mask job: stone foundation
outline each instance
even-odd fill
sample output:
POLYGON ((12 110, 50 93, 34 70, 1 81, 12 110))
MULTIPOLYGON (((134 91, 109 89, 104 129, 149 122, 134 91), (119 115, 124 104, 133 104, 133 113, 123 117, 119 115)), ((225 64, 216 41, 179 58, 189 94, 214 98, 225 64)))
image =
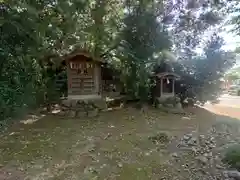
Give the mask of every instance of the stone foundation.
POLYGON ((171 98, 167 98, 163 101, 159 101, 157 98, 158 102, 157 103, 157 108, 163 111, 170 113, 179 114, 183 114, 185 113, 182 107, 182 103, 181 105, 180 100, 178 97, 169 97, 171 98))
POLYGON ((61 104, 60 111, 58 114, 62 116, 65 116, 73 118, 78 117, 78 118, 83 117, 94 117, 99 115, 99 112, 104 111, 104 112, 116 109, 122 108, 123 106, 123 101, 124 101, 122 97, 116 97, 118 98, 109 99, 111 98, 101 99, 90 100, 74 99, 64 99, 61 104))
POLYGON ((63 100, 61 106, 61 111, 59 114, 63 116, 67 116, 72 118, 79 117, 94 117, 98 115, 100 111, 107 108, 106 103, 104 100, 85 100, 69 99, 65 99, 67 100, 63 100))

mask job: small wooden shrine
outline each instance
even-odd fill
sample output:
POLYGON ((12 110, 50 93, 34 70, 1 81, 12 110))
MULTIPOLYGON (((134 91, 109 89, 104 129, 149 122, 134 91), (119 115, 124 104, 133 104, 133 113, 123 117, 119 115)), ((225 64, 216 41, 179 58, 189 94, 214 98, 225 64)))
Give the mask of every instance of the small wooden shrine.
POLYGON ((100 59, 94 57, 90 55, 87 51, 81 50, 77 50, 66 56, 65 59, 67 67, 68 87, 68 98, 71 99, 94 99, 101 98, 102 91, 101 90, 101 66, 104 62, 100 59))
POLYGON ((156 85, 154 88, 154 94, 155 98, 160 100, 164 100, 170 97, 174 97, 175 95, 175 81, 181 78, 180 77, 180 76, 174 73, 173 70, 170 65, 166 62, 162 62, 160 65, 155 68, 154 74, 156 85))
POLYGON ((120 72, 113 67, 102 59, 91 56, 86 50, 76 50, 64 57, 65 62, 67 69, 68 93, 68 99, 87 100, 100 99, 109 96, 119 96, 121 89, 120 77, 119 76, 120 72))

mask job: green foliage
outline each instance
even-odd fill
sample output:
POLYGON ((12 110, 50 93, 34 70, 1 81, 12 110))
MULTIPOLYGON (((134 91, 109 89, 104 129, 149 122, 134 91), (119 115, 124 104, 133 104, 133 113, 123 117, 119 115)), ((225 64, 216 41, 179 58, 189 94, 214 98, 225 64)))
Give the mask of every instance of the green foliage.
POLYGON ((226 75, 225 77, 229 80, 232 81, 240 79, 240 73, 235 72, 231 72, 227 74, 226 75))
POLYGON ((176 21, 170 22, 172 31, 174 44, 175 46, 173 50, 180 56, 182 60, 187 59, 191 60, 196 54, 195 49, 200 46, 201 46, 202 40, 206 32, 217 25, 219 25, 222 21, 223 12, 219 10, 219 7, 214 5, 213 1, 210 2, 206 0, 199 1, 189 0, 180 0, 179 2, 173 5, 170 3, 169 7, 175 9, 169 13, 176 21))
POLYGON ((112 5, 112 1, 104 1, 105 3, 96 4, 97 1, 54 1, 9 1, 1 2, 0 6, 3 17, 0 26, 1 36, 0 38, 1 42, 0 55, 1 59, 0 66, 1 77, 0 78, 0 88, 1 94, 0 98, 1 110, 0 119, 5 119, 24 107, 34 108, 43 103, 57 100, 61 94, 57 92, 55 83, 61 70, 59 66, 60 56, 70 51, 74 46, 88 47, 91 52, 98 54, 104 46, 101 44, 112 41, 113 39, 108 39, 110 34, 114 34, 114 30, 117 29, 116 25, 113 25, 115 14, 111 13, 110 5, 112 5), (110 30, 106 31, 105 25, 110 30), (111 29, 109 26, 111 20, 111 29))
POLYGON ((127 4, 127 9, 129 9, 124 20, 125 27, 124 27, 120 36, 122 40, 121 43, 122 46, 120 50, 119 50, 122 55, 121 58, 121 65, 124 70, 123 75, 123 80, 127 90, 128 94, 134 98, 145 100, 148 98, 149 92, 150 87, 149 74, 152 69, 149 66, 153 60, 153 56, 155 53, 159 53, 165 49, 170 49, 171 45, 170 38, 164 24, 158 22, 155 14, 152 8, 146 8, 153 6, 152 2, 141 2, 138 4, 127 4))
POLYGON ((204 51, 202 55, 193 57, 190 61, 185 61, 183 65, 178 69, 179 73, 184 77, 185 76, 192 77, 185 83, 194 91, 194 96, 200 99, 205 101, 210 100, 214 100, 218 95, 220 91, 221 82, 221 78, 223 78, 225 73, 234 65, 235 61, 235 54, 231 52, 226 52, 221 48, 224 44, 224 40, 215 34, 214 33, 210 40, 207 41, 203 49, 204 51))
POLYGON ((37 89, 35 89, 35 85, 37 85, 41 78, 40 70, 35 58, 36 57, 32 55, 36 52, 36 44, 38 44, 37 39, 34 39, 35 34, 30 34, 31 28, 34 28, 34 24, 31 19, 26 19, 27 12, 17 13, 17 10, 9 6, 6 5, 2 7, 5 8, 4 15, 3 13, 5 22, 1 26, 1 34, 4 35, 0 37, 2 43, 1 60, 1 64, 0 68, 1 74, 0 80, 1 82, 0 86, 1 94, 0 102, 2 107, 1 109, 0 120, 14 114, 19 109, 24 106, 32 105, 36 105, 36 99, 37 89))
POLYGON ((129 96, 143 100, 147 99, 150 93, 150 75, 154 66, 164 60, 170 60, 175 70, 186 79, 186 84, 194 86, 196 92, 204 94, 202 90, 215 91, 217 86, 213 86, 228 68, 232 66, 234 58, 231 53, 220 50, 223 44, 221 38, 215 37, 203 45, 202 37, 208 30, 221 22, 223 13, 215 4, 204 1, 199 2, 182 0, 174 2, 170 1, 136 1, 130 0, 126 1, 112 0, 100 1, 96 0, 82 1, 68 0, 38 1, 22 0, 17 1, 7 0, 0 2, 1 16, 0 23, 1 42, 0 55, 0 70, 1 74, 0 81, 0 101, 1 109, 0 120, 8 117, 24 107, 29 108, 35 108, 40 104, 57 100, 62 93, 56 90, 56 81, 65 70, 61 66, 60 57, 75 48, 87 48, 92 54, 105 58, 113 65, 121 70, 121 79, 129 96), (205 46, 203 55, 197 56, 195 48, 205 46))
POLYGON ((227 153, 226 151, 225 155, 223 159, 223 163, 224 162, 228 164, 233 168, 237 168, 235 169, 240 170, 240 146, 238 145, 234 146, 233 146, 229 148, 228 147, 227 153))
POLYGON ((235 0, 231 2, 231 6, 228 7, 228 12, 229 12, 231 16, 229 17, 231 17, 230 24, 233 25, 233 30, 232 28, 233 32, 237 35, 240 35, 240 8, 239 1, 235 0))

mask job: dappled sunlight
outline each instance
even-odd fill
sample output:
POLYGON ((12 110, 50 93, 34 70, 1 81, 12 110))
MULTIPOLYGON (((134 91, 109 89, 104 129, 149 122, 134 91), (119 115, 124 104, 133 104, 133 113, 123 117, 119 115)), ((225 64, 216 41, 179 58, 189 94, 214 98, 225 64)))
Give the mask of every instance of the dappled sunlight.
MULTIPOLYGON (((144 112, 135 108, 129 107, 115 111, 107 112, 102 112, 98 117, 90 118, 71 118, 61 117, 54 115, 49 115, 34 123, 28 126, 20 124, 16 125, 2 136, 1 141, 1 150, 0 164, 5 167, 9 166, 11 162, 18 166, 24 174, 31 179, 47 179, 56 178, 63 180, 70 177, 74 179, 84 178, 89 179, 97 177, 101 179, 108 177, 118 177, 121 179, 137 178, 145 180, 145 178, 154 179, 160 176, 166 176, 170 179, 176 176, 183 180, 187 178, 190 172, 184 172, 184 165, 186 157, 190 161, 206 161, 200 157, 196 160, 188 154, 189 148, 195 147, 196 140, 195 136, 202 136, 208 132, 217 121, 216 120, 223 117, 210 112, 204 109, 196 108, 192 108, 186 109, 186 115, 179 115, 166 113, 154 108, 150 107, 144 112), (187 146, 180 143, 182 139, 188 143, 187 146), (181 175, 176 174, 180 169, 181 175), (172 168, 173 164, 175 168, 172 168)), ((224 121, 228 121, 227 117, 224 121)), ((216 130, 210 132, 215 132, 216 130)))
MULTIPOLYGON (((147 114, 134 108, 129 108, 110 112, 103 112, 99 117, 79 119, 80 118, 61 118, 57 116, 48 116, 36 122, 27 128, 23 126, 11 128, 11 132, 5 134, 2 140, 1 147, 5 147, 1 151, 0 163, 5 166, 12 160, 21 167, 23 171, 28 173, 29 177, 35 177, 47 179, 51 177, 58 177, 63 180, 65 175, 70 173, 72 169, 77 177, 85 176, 89 176, 93 177, 94 172, 97 171, 100 177, 110 176, 110 172, 106 170, 107 166, 112 172, 115 169, 124 176, 131 176, 135 177, 132 172, 128 171, 130 164, 135 163, 140 164, 133 167, 141 174, 146 165, 152 166, 148 162, 154 162, 156 158, 161 158, 158 163, 163 163, 169 159, 164 155, 165 151, 166 145, 162 144, 162 153, 160 153, 157 147, 152 142, 148 140, 148 137, 161 132, 167 133, 170 139, 192 129, 195 129, 194 120, 190 116, 181 119, 182 116, 176 115, 171 115, 149 108, 147 114), (44 162, 40 162, 39 159, 44 159, 44 162), (45 167, 41 170, 37 167, 45 167), (15 142, 15 138, 20 140, 15 142), (29 161, 33 163, 33 165, 29 164, 29 161)), ((148 175, 151 175, 149 170, 148 175)))
POLYGON ((28 114, 27 119, 21 120, 20 123, 27 124, 32 124, 36 122, 46 116, 44 115, 37 116, 35 115, 29 115, 28 114))

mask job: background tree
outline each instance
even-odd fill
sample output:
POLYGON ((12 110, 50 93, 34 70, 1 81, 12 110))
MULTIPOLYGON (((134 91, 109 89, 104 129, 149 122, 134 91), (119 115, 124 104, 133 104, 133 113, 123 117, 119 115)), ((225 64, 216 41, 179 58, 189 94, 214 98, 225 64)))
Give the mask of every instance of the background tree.
POLYGON ((56 99, 60 96, 56 91, 55 82, 59 75, 64 74, 65 69, 61 67, 61 56, 70 52, 75 48, 86 48, 95 56, 100 56, 116 67, 121 68, 122 78, 128 95, 135 98, 146 99, 149 93, 149 77, 154 65, 168 58, 173 59, 174 68, 185 78, 187 84, 197 87, 197 91, 200 95, 210 83, 217 81, 232 64, 233 60, 232 54, 221 49, 223 43, 220 37, 213 36, 207 44, 205 36, 214 26, 215 30, 222 21, 222 16, 228 11, 222 7, 227 4, 212 3, 205 1, 182 0, 176 1, 157 1, 107 0, 103 1, 93 0, 85 1, 65 0, 42 1, 18 0, 20 1, 6 0, 0 2, 0 9, 3 16, 0 22, 1 40, 0 54, 1 58, 0 67, 1 74, 0 81, 0 101, 2 118, 8 117, 24 107, 35 107, 44 102, 46 94, 48 102, 56 99), (204 50, 201 56, 196 52, 196 48, 204 50), (212 62, 212 68, 205 67, 212 62), (212 46, 216 40, 219 45, 212 46), (200 79, 205 76, 206 80, 200 79))
POLYGON ((167 31, 163 23, 159 22, 154 11, 154 2, 148 1, 140 1, 135 4, 129 1, 126 4, 126 16, 123 21, 124 27, 121 33, 121 48, 120 53, 122 54, 121 59, 121 66, 124 70, 123 77, 124 84, 126 85, 126 89, 129 95, 136 98, 145 99, 148 97, 149 89, 149 74, 151 70, 151 62, 155 53, 158 53, 165 49, 170 50, 171 46, 171 41, 167 31))
POLYGON ((235 54, 232 52, 227 52, 222 49, 224 43, 223 39, 215 34, 211 35, 211 39, 206 42, 203 49, 204 52, 200 55, 194 57, 191 62, 191 66, 187 66, 192 68, 188 71, 184 71, 184 66, 181 66, 180 73, 182 73, 182 76, 192 79, 186 82, 187 86, 191 87, 194 92, 194 96, 198 98, 198 99, 202 101, 213 100, 218 96, 219 92, 221 92, 221 80, 224 76, 227 71, 234 65, 235 61, 235 54))
POLYGON ((226 78, 231 81, 233 81, 239 79, 240 79, 240 67, 237 67, 232 69, 226 73, 226 78))
POLYGON ((0 52, 1 60, 0 67, 1 75, 0 79, 1 83, 0 88, 1 93, 0 102, 2 108, 1 117, 7 117, 24 106, 29 107, 34 107, 44 101, 46 93, 48 98, 56 96, 56 86, 50 87, 50 85, 54 85, 57 76, 59 72, 60 56, 69 52, 75 47, 87 47, 93 54, 98 51, 111 46, 110 42, 114 42, 115 32, 118 28, 115 18, 118 14, 120 20, 121 6, 120 0, 117 4, 110 1, 103 1, 106 3, 98 5, 99 1, 65 1, 61 0, 57 1, 14 1, 8 0, 1 3, 0 7, 3 17, 0 24, 1 36, 1 47, 0 52), (115 14, 115 9, 120 10, 115 14))

